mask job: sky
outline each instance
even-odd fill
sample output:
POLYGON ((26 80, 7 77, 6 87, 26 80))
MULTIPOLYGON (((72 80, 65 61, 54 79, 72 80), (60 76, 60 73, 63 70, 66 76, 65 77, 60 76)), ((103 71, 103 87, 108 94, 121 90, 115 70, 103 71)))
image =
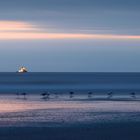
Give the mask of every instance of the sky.
POLYGON ((17 71, 20 66, 24 66, 28 68, 29 71, 34 72, 140 72, 140 62, 139 64, 140 56, 140 0, 1 0, 0 3, 0 72, 12 72, 17 71))

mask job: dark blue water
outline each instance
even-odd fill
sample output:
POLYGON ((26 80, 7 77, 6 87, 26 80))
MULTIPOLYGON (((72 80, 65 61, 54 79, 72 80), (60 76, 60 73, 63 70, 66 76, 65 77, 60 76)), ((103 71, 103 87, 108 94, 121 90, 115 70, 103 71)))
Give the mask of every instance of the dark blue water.
POLYGON ((71 90, 83 92, 88 91, 93 91, 97 93, 103 93, 108 91, 112 91, 120 93, 131 92, 136 91, 134 92, 140 93, 140 73, 0 73, 0 93, 7 93, 24 92, 24 91, 33 93, 37 93, 47 91, 62 91, 60 92, 67 91, 71 91, 71 90))

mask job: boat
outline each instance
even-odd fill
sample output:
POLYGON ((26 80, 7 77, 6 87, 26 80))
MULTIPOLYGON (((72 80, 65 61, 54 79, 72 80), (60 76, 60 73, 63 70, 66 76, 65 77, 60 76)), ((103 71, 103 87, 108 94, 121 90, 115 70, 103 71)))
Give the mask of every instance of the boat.
POLYGON ((25 67, 21 67, 18 71, 20 73, 24 73, 28 72, 26 68, 25 67))

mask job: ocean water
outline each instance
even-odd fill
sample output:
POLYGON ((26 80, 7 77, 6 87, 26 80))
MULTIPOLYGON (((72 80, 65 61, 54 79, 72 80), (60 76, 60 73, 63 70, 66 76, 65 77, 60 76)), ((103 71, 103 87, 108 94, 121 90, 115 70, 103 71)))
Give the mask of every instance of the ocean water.
POLYGON ((27 73, 5 73, 1 72, 0 75, 0 93, 18 93, 22 92, 37 93, 41 93, 46 91, 64 93, 71 91, 75 91, 79 92, 84 93, 88 91, 91 91, 98 94, 101 93, 114 92, 117 94, 127 94, 131 92, 136 92, 138 95, 140 92, 140 73, 50 73, 38 73, 40 72, 34 73, 31 72, 27 73))

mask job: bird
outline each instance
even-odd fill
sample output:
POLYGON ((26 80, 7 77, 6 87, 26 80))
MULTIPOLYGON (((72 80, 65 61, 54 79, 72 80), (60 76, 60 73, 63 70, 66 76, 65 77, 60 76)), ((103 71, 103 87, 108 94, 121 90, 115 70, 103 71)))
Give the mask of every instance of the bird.
POLYGON ((112 98, 113 94, 113 92, 109 92, 108 95, 108 99, 112 98))
POLYGON ((92 92, 88 92, 88 98, 91 98, 92 96, 92 92))
POLYGON ((45 92, 40 95, 42 95, 42 99, 49 99, 50 94, 47 92, 45 92))
POLYGON ((70 94, 70 98, 73 98, 74 92, 71 91, 70 94))
POLYGON ((132 98, 135 99, 136 97, 136 96, 135 92, 131 92, 133 93, 130 93, 132 98))

